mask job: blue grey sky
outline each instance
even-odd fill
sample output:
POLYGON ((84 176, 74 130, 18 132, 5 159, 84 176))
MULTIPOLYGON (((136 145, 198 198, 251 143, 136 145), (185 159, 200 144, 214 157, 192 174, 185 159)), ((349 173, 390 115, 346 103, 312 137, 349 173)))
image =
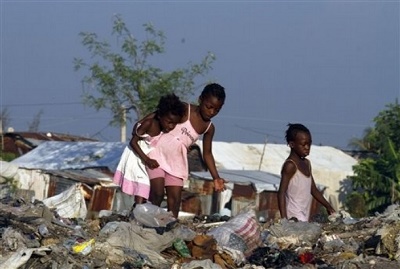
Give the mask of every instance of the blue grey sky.
MULTIPOLYGON (((84 48, 78 35, 81 31, 94 32, 102 39, 113 42, 111 31, 113 15, 120 14, 132 32, 140 37, 143 33, 142 24, 150 22, 166 35, 166 53, 158 58, 159 67, 168 70, 186 66, 189 61, 198 62, 210 51, 217 56, 212 70, 202 81, 214 80, 226 88, 227 100, 220 114, 213 120, 216 126, 215 140, 231 142, 260 143, 284 143, 284 133, 288 122, 301 122, 311 129, 314 144, 346 148, 351 138, 361 137, 366 127, 373 126, 373 118, 390 103, 394 103, 400 94, 399 44, 400 12, 400 1, 153 1, 38 1, 0 0, 1 39, 0 56, 1 93, 0 97, 1 109, 7 108, 10 115, 10 125, 17 131, 25 131, 36 114, 43 110, 39 130, 46 132, 59 132, 93 137, 105 141, 120 141, 119 129, 108 125, 111 116, 108 111, 97 111, 81 104, 82 85, 81 80, 86 73, 73 71, 73 57, 89 58, 88 51, 84 48)), ((190 100, 196 101, 201 87, 190 100)), ((133 123, 128 123, 128 140, 133 123)))

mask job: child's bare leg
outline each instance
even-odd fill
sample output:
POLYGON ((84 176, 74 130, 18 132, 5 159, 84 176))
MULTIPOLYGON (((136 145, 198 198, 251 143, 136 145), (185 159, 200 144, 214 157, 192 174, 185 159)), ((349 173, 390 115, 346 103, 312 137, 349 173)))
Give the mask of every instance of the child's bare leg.
POLYGON ((160 206, 163 200, 164 196, 164 189, 165 185, 164 182, 164 178, 155 178, 150 180, 150 190, 149 201, 154 205, 160 206))
POLYGON ((135 196, 135 204, 142 204, 146 202, 146 199, 140 196, 135 196))
POLYGON ((176 219, 177 217, 178 219, 178 215, 181 203, 181 199, 182 191, 183 187, 179 186, 168 186, 166 187, 167 201, 168 211, 171 211, 176 219))
POLYGON ((134 197, 134 201, 135 201, 130 210, 129 215, 131 217, 133 216, 133 212, 137 204, 142 204, 146 202, 146 199, 140 196, 135 195, 137 196, 134 197))

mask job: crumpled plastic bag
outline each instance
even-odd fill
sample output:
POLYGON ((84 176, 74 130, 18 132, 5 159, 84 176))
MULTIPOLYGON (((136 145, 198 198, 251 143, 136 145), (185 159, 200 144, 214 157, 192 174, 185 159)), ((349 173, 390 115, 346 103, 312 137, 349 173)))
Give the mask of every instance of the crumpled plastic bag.
POLYGON ((344 248, 345 244, 340 238, 338 235, 333 234, 331 235, 323 235, 319 240, 319 241, 322 245, 322 248, 326 251, 330 253, 343 251, 343 246, 344 248))
POLYGON ((339 221, 339 220, 343 222, 344 224, 348 225, 357 223, 360 220, 355 219, 347 212, 343 210, 338 211, 340 212, 336 212, 328 216, 328 220, 331 222, 339 221))
POLYGON ((244 256, 250 255, 253 250, 258 247, 262 244, 261 239, 261 234, 260 229, 258 223, 256 219, 256 215, 254 210, 250 210, 247 212, 240 213, 220 226, 212 229, 206 234, 213 236, 217 240, 218 246, 225 247, 236 250, 242 251, 246 255, 244 256))
POLYGON ((157 206, 150 203, 145 203, 143 204, 137 204, 134 209, 133 212, 135 220, 141 224, 148 227, 166 227, 170 224, 176 222, 176 220, 173 216, 172 212, 168 212, 161 208, 157 206))
POLYGON ((85 219, 87 215, 87 209, 82 188, 83 188, 82 183, 77 184, 73 185, 68 189, 61 193, 57 195, 44 199, 43 202, 49 209, 55 208, 59 216, 66 218, 78 218, 85 219))
POLYGON ((27 263, 33 253, 46 251, 50 251, 52 250, 46 247, 41 247, 39 248, 21 248, 19 249, 8 257, 5 261, 0 260, 0 269, 17 269, 21 267, 23 265, 27 263))
POLYGON ((162 235, 158 234, 154 229, 145 228, 132 221, 133 222, 108 222, 99 233, 99 237, 95 244, 95 249, 107 255, 107 261, 120 262, 120 263, 127 259, 126 254, 126 249, 136 250, 149 264, 155 268, 170 268, 169 261, 160 255, 162 251, 171 246, 176 239, 174 231, 166 232, 162 235))
POLYGON ((173 231, 176 238, 179 238, 184 240, 185 241, 191 241, 196 237, 197 233, 188 227, 184 225, 180 225, 176 227, 175 227, 173 231))
POLYGON ((199 268, 216 269, 221 269, 223 268, 219 265, 214 263, 209 259, 204 259, 206 260, 194 260, 188 263, 183 263, 181 269, 195 269, 199 268))
POLYGON ((20 266, 24 265, 30 258, 33 252, 33 249, 19 249, 18 251, 13 253, 6 261, 1 263, 0 265, 0 269, 16 269, 20 268, 20 266))
MULTIPOLYGON (((316 243, 322 232, 321 226, 317 223, 301 222, 293 222, 286 219, 282 219, 280 223, 276 223, 269 227, 270 232, 272 237, 278 238, 276 243, 282 248, 284 248, 291 244, 295 245, 299 245, 305 243, 312 245, 316 243)), ((272 238, 269 240, 273 240, 272 238)))

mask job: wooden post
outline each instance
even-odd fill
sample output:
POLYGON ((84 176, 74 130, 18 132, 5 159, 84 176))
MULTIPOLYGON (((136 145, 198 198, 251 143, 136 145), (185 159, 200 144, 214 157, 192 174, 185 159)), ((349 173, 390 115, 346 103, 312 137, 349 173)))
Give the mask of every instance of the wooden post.
POLYGON ((121 142, 125 143, 126 141, 126 110, 124 106, 122 106, 122 118, 123 122, 121 124, 120 134, 121 136, 121 142))
POLYGON ((268 139, 266 136, 265 142, 263 148, 263 150, 261 156, 259 165, 259 169, 258 169, 260 172, 262 164, 265 151, 268 139))
POLYGON ((3 152, 4 148, 4 141, 3 128, 3 124, 2 115, 0 118, 0 131, 1 145, 1 149, 3 152))

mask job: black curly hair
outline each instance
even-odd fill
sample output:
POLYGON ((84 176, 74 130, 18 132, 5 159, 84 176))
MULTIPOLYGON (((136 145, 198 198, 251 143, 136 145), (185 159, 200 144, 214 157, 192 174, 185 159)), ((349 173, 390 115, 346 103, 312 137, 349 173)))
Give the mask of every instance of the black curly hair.
POLYGON ((156 114, 159 118, 160 117, 164 116, 170 113, 177 116, 182 117, 184 116, 185 112, 185 105, 181 102, 180 98, 173 93, 169 94, 168 94, 161 97, 157 106, 156 114))
POLYGON ((285 137, 288 144, 290 143, 288 142, 294 141, 296 137, 299 132, 303 132, 308 134, 311 136, 309 129, 302 124, 296 123, 292 124, 292 123, 287 124, 288 128, 286 131, 286 133, 285 137))
POLYGON ((225 101, 226 96, 224 87, 216 83, 213 83, 206 85, 202 92, 200 96, 202 99, 210 96, 214 96, 215 97, 219 100, 223 102, 225 101))

